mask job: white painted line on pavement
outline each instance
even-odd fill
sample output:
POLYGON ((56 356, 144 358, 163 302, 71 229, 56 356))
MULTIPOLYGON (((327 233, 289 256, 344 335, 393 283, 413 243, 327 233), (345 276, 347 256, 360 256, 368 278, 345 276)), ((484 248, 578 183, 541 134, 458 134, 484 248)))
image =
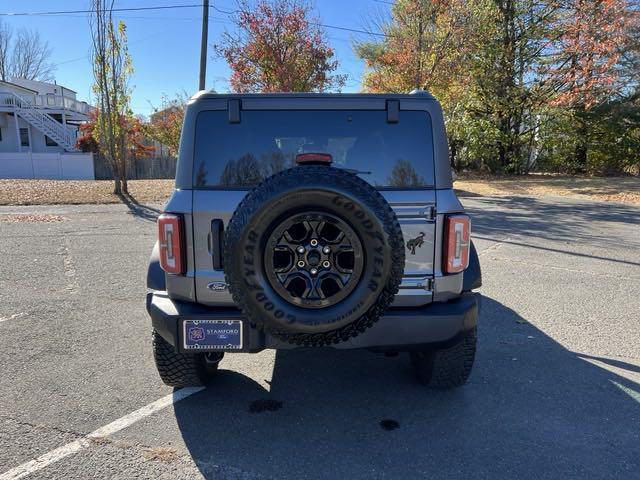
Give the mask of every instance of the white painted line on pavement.
POLYGON ((22 312, 15 314, 11 315, 8 317, 0 317, 0 323, 15 319, 28 315, 28 313, 26 312, 22 312))
POLYGON ((92 445, 91 439, 106 437, 126 428, 142 419, 147 417, 198 392, 202 391, 205 387, 190 387, 181 389, 120 418, 88 434, 84 437, 50 451, 34 459, 16 467, 0 475, 0 480, 17 480, 40 470, 64 458, 92 445))

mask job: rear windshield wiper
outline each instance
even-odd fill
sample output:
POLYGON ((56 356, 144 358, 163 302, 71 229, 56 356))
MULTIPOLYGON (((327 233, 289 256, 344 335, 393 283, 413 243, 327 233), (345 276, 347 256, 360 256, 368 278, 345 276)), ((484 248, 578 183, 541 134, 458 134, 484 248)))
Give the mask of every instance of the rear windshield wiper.
POLYGON ((362 171, 354 169, 344 168, 341 169, 350 173, 355 174, 371 175, 373 173, 370 171, 362 171))

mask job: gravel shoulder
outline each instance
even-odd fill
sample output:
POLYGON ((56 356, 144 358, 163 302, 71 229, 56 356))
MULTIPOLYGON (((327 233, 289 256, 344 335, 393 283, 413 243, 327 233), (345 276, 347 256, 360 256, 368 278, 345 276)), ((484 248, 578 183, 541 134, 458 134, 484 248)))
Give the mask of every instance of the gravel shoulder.
MULTIPOLYGON (((561 196, 575 199, 625 203, 640 205, 640 177, 590 177, 547 175, 531 175, 515 177, 482 176, 463 174, 456 181, 454 186, 462 196, 504 196, 525 195, 538 197, 549 196, 561 196)), ((103 204, 120 203, 132 200, 143 204, 164 204, 171 194, 174 184, 173 180, 129 180, 130 199, 124 199, 112 193, 113 185, 111 181, 66 181, 44 180, 0 180, 0 205, 103 204)))

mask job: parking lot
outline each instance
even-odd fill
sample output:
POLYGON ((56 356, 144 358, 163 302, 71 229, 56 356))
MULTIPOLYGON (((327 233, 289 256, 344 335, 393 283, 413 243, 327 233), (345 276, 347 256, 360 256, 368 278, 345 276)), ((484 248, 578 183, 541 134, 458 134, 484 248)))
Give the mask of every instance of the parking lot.
POLYGON ((156 207, 113 205, 0 207, 0 479, 29 478, 485 478, 639 478, 640 466, 640 207, 545 197, 487 197, 466 195, 461 199, 473 217, 473 236, 480 255, 484 281, 477 362, 468 384, 458 391, 429 391, 414 383, 406 356, 388 358, 367 352, 297 351, 226 355, 215 383, 203 390, 173 390, 161 384, 152 361, 150 324, 144 308, 146 264, 155 236, 156 207), (250 412, 250 405, 257 400, 274 400, 282 404, 276 411, 250 412), (399 426, 390 430, 381 427, 382 420, 395 420, 399 426), (39 215, 35 217, 9 217, 5 214, 39 215))

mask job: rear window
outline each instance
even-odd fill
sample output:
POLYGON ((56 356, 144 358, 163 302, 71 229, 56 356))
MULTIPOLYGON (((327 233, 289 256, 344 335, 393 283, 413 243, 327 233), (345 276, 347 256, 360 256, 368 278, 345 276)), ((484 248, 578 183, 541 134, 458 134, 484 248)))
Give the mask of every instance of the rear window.
POLYGON ((296 155, 303 153, 329 153, 332 157, 334 166, 352 171, 371 184, 380 188, 423 188, 432 186, 434 174, 431 120, 426 111, 401 111, 399 123, 387 123, 387 111, 338 110, 324 111, 284 110, 270 111, 241 111, 241 123, 229 123, 227 111, 206 111, 199 114, 196 129, 193 183, 197 188, 251 188, 272 174, 295 166, 296 155))

